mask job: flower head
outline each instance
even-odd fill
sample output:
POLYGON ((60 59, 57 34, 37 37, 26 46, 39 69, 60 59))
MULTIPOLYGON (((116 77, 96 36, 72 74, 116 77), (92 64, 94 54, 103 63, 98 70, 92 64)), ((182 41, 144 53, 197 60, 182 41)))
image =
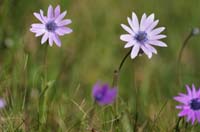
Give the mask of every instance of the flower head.
POLYGON ((154 29, 158 23, 159 21, 160 20, 155 20, 154 22, 154 14, 151 14, 148 18, 144 13, 141 19, 141 20, 140 24, 139 21, 135 13, 133 11, 132 15, 132 19, 128 17, 128 22, 130 26, 130 27, 127 26, 123 24, 121 24, 122 28, 128 32, 128 34, 124 34, 120 36, 120 38, 121 40, 126 42, 125 48, 132 48, 131 54, 131 58, 133 59, 140 53, 144 53, 149 57, 147 58, 151 58, 153 53, 156 54, 157 54, 157 50, 152 46, 156 46, 165 47, 168 46, 163 42, 159 40, 167 37, 166 36, 166 35, 159 34, 166 28, 162 27, 161 27, 154 29))
POLYGON ((4 99, 0 98, 0 109, 4 108, 6 105, 6 103, 4 99))
POLYGON ((102 84, 96 83, 93 88, 92 95, 95 101, 100 105, 105 105, 113 103, 116 98, 117 94, 117 90, 118 89, 114 88, 111 89, 108 84, 100 85, 102 84))
POLYGON ((34 13, 34 16, 42 23, 36 23, 31 25, 31 27, 30 31, 36 34, 35 36, 37 37, 43 35, 42 39, 41 40, 41 44, 44 44, 47 40, 49 41, 49 45, 52 46, 54 41, 59 48, 61 46, 61 42, 59 38, 59 36, 64 36, 62 35, 68 34, 72 32, 72 29, 71 29, 65 26, 69 24, 72 22, 70 19, 63 19, 67 13, 67 11, 64 11, 62 14, 60 11, 60 6, 58 5, 54 10, 52 6, 51 5, 48 7, 48 11, 47 16, 44 16, 44 12, 41 10, 40 9, 40 13, 34 13))
POLYGON ((187 94, 179 93, 179 96, 174 97, 175 100, 181 103, 181 105, 176 106, 176 108, 181 110, 181 112, 177 115, 180 117, 186 116, 187 118, 188 123, 190 121, 190 119, 193 125, 196 119, 200 124, 200 88, 197 92, 194 85, 192 85, 192 90, 187 84, 186 86, 187 90, 187 94))

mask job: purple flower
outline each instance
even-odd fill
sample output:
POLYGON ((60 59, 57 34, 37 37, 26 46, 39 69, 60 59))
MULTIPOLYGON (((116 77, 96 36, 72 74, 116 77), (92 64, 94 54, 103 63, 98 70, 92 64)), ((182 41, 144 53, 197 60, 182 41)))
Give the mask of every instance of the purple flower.
POLYGON ((60 11, 60 6, 58 5, 54 10, 52 6, 51 5, 48 7, 48 11, 47 16, 44 16, 44 14, 42 10, 40 10, 40 13, 34 13, 34 16, 42 23, 37 23, 30 25, 32 26, 30 30, 32 32, 36 34, 35 36, 37 37, 43 35, 42 39, 41 40, 41 44, 44 44, 47 40, 49 41, 49 45, 52 46, 54 41, 58 47, 61 47, 61 42, 59 38, 59 36, 64 36, 62 35, 68 34, 72 32, 72 29, 71 29, 65 26, 69 24, 72 22, 70 19, 63 19, 67 13, 67 11, 64 11, 62 14, 60 11))
POLYGON ((124 34, 120 36, 120 38, 121 40, 126 42, 125 48, 132 48, 131 54, 131 58, 134 59, 139 53, 143 53, 143 52, 147 55, 149 59, 151 58, 153 53, 156 54, 157 54, 157 50, 152 46, 168 47, 167 46, 164 42, 160 41, 160 39, 166 38, 166 35, 159 34, 166 28, 162 27, 161 27, 154 29, 158 23, 159 21, 160 20, 155 20, 154 22, 154 14, 151 14, 148 18, 145 13, 143 15, 141 19, 141 20, 140 24, 139 21, 135 13, 133 11, 132 15, 132 19, 128 17, 128 22, 130 26, 130 27, 127 26, 123 24, 121 24, 122 28, 128 32, 128 34, 124 34))
POLYGON ((193 125, 196 119, 200 124, 200 88, 197 92, 194 85, 192 85, 192 90, 187 84, 186 86, 187 90, 187 94, 179 93, 179 96, 174 97, 175 100, 181 103, 181 105, 176 106, 176 108, 181 110, 181 112, 177 115, 180 117, 186 116, 187 118, 188 123, 190 121, 190 119, 193 125))
POLYGON ((93 88, 92 94, 94 98, 95 101, 100 105, 105 105, 113 103, 116 98, 117 94, 117 89, 115 88, 110 88, 108 84, 101 85, 100 83, 96 83, 93 88))
POLYGON ((0 109, 4 108, 6 104, 5 100, 1 98, 0 99, 0 109))

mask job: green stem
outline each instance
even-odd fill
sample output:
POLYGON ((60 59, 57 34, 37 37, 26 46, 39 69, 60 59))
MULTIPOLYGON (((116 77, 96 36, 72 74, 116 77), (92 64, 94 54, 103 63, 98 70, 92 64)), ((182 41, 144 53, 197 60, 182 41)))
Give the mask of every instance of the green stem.
POLYGON ((199 28, 193 28, 187 36, 183 42, 183 43, 179 52, 177 61, 177 65, 176 69, 177 73, 177 78, 179 86, 181 85, 181 81, 180 70, 180 64, 183 52, 189 41, 192 37, 198 35, 199 33, 199 28))

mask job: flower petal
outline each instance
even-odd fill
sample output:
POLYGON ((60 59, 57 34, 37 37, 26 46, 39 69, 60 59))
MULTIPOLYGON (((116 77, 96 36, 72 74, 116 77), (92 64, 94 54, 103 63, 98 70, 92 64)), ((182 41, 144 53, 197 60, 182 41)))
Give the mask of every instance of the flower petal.
POLYGON ((45 26, 46 25, 37 23, 35 24, 30 25, 32 26, 32 28, 45 29, 45 26))
POLYGON ((150 59, 152 56, 152 52, 143 45, 142 44, 141 48, 148 57, 150 59))
POLYGON ((145 44, 145 45, 152 53, 157 54, 157 50, 152 46, 148 44, 145 44))
POLYGON ((140 24, 140 31, 144 31, 145 27, 146 15, 146 14, 145 12, 142 16, 140 24))
POLYGON ((64 18, 67 13, 67 11, 65 11, 59 15, 55 20, 56 23, 58 23, 64 18))
POLYGON ((61 47, 61 42, 58 36, 59 35, 53 34, 52 37, 53 35, 53 39, 57 46, 60 47, 61 47))
POLYGON ((44 44, 47 40, 49 37, 49 33, 47 31, 43 36, 41 42, 41 44, 44 44))
POLYGON ((48 11, 47 15, 48 19, 52 19, 54 17, 53 14, 53 9, 52 5, 49 5, 48 10, 48 11))
POLYGON ((57 18, 60 14, 60 5, 57 5, 57 6, 54 11, 55 18, 57 18))
POLYGON ((128 34, 124 34, 120 36, 120 38, 122 41, 126 41, 126 42, 130 41, 134 40, 133 39, 132 35, 128 34))
POLYGON ((68 34, 72 32, 72 29, 71 29, 67 27, 60 27, 62 28, 58 28, 56 31, 56 35, 57 34, 61 36, 65 35, 63 34, 68 34))
POLYGON ((139 30, 139 22, 137 17, 135 13, 133 11, 132 13, 132 26, 134 27, 132 27, 134 31, 134 32, 138 32, 139 30))
POLYGON ((162 39, 168 37, 165 35, 155 35, 157 36, 152 36, 148 39, 153 40, 157 40, 162 39))
POLYGON ((60 26, 64 26, 69 24, 73 22, 69 19, 64 19, 66 20, 61 21, 56 25, 60 26))
POLYGON ((161 32, 165 30, 165 27, 159 27, 161 28, 157 28, 149 32, 149 35, 152 36, 160 34, 161 32))
POLYGON ((33 13, 36 18, 44 24, 45 22, 41 16, 41 14, 35 12, 33 13))
POLYGON ((143 30, 145 30, 154 22, 154 18, 155 16, 153 12, 149 17, 148 16, 145 22, 145 29, 143 30))
POLYGON ((136 34, 131 30, 132 29, 127 26, 123 24, 121 24, 122 28, 129 33, 133 35, 136 34))
POLYGON ((139 45, 135 45, 132 49, 131 54, 131 58, 133 59, 138 55, 140 48, 140 46, 139 45))
POLYGON ((148 41, 149 44, 162 47, 167 47, 167 46, 164 42, 157 40, 152 40, 148 41))
POLYGON ((159 21, 160 20, 158 20, 154 21, 151 25, 150 23, 149 27, 146 28, 146 32, 150 32, 153 28, 155 28, 159 21))

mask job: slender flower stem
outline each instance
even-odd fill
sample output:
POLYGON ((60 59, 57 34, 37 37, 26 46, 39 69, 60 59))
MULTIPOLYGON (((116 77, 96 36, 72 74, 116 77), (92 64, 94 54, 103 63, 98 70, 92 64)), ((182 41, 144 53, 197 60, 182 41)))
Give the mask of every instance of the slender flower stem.
POLYGON ((175 128, 175 132, 179 132, 180 131, 179 126, 180 122, 182 119, 183 118, 179 117, 176 124, 175 128))
MULTIPOLYGON (((43 61, 43 78, 42 87, 40 95, 39 104, 39 120, 41 123, 45 123, 46 121, 46 113, 45 113, 47 108, 46 107, 46 103, 47 99, 45 95, 46 92, 48 88, 47 81, 47 58, 48 44, 46 44, 44 48, 43 61)), ((38 129, 42 129, 41 127, 38 129)))
POLYGON ((177 69, 176 67, 177 72, 177 76, 178 84, 181 85, 180 69, 180 65, 181 59, 183 52, 189 41, 192 37, 199 34, 200 32, 199 33, 199 28, 193 28, 186 38, 183 42, 182 46, 179 52, 177 62, 177 69))
MULTIPOLYGON (((115 87, 117 87, 119 76, 119 74, 126 60, 130 54, 132 49, 128 52, 127 53, 122 60, 117 70, 114 70, 113 82, 112 86, 115 87)), ((116 100, 115 109, 115 116, 116 118, 118 111, 117 113, 118 107, 118 99, 116 100)))
POLYGON ((115 87, 117 86, 118 78, 119 78, 119 74, 126 60, 130 54, 132 50, 131 48, 128 53, 127 51, 127 53, 122 60, 117 70, 114 70, 113 82, 112 86, 115 87))

